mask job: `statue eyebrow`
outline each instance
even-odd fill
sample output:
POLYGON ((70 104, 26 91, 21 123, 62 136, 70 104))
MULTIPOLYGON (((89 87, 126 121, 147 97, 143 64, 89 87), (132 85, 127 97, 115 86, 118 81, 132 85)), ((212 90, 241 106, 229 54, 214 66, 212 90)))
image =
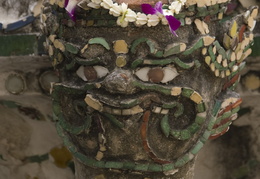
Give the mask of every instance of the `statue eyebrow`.
MULTIPOLYGON (((74 57, 74 59, 72 63, 67 66, 71 66, 69 67, 73 66, 76 63, 82 65, 92 65, 97 64, 101 62, 101 58, 100 57, 96 57, 89 59, 83 58, 76 56, 78 57, 74 57)), ((88 48, 88 45, 99 44, 97 45, 102 45, 105 49, 110 50, 110 46, 109 44, 104 38, 100 37, 97 37, 89 39, 88 43, 81 49, 81 53, 88 48)))
POLYGON ((156 60, 144 59, 138 59, 134 60, 131 64, 131 68, 134 69, 138 67, 140 65, 162 65, 162 66, 170 64, 175 64, 180 67, 184 69, 189 69, 194 66, 195 62, 194 61, 187 63, 186 63, 182 61, 177 57, 173 57, 169 58, 156 60))
POLYGON ((139 45, 142 43, 146 43, 148 46, 150 50, 150 53, 156 57, 162 57, 163 55, 163 51, 161 51, 159 50, 157 42, 156 42, 153 40, 146 38, 139 38, 135 40, 132 43, 130 51, 135 54, 138 46, 139 45))
POLYGON ((108 50, 110 50, 110 47, 108 43, 104 38, 100 37, 95 37, 97 38, 91 38, 88 42, 88 44, 97 44, 101 45, 108 50))

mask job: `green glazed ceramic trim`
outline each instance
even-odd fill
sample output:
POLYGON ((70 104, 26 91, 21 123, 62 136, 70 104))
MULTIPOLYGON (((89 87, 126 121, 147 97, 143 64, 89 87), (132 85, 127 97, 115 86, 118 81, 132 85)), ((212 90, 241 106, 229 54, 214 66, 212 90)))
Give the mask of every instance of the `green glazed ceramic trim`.
POLYGON ((110 50, 110 47, 108 43, 104 38, 100 37, 95 37, 97 38, 93 38, 88 41, 88 44, 99 44, 106 48, 108 50, 110 50))

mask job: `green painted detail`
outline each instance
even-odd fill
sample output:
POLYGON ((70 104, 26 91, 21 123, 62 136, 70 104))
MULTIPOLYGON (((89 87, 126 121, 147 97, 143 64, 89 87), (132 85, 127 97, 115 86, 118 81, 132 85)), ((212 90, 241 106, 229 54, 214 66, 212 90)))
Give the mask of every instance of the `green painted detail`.
POLYGON ((190 55, 191 54, 196 50, 202 47, 203 47, 204 43, 203 44, 203 40, 201 37, 198 41, 197 39, 197 42, 196 42, 188 49, 181 54, 186 55, 190 55))
POLYGON ((168 115, 165 115, 162 119, 160 124, 161 126, 162 131, 165 136, 168 137, 169 137, 171 129, 169 123, 168 119, 168 115))
POLYGON ((192 154, 196 155, 200 150, 203 146, 204 144, 200 141, 198 141, 195 145, 190 151, 192 154))
POLYGON ((224 67, 216 61, 214 63, 216 68, 220 70, 221 71, 227 70, 228 68, 229 67, 224 67))
POLYGON ((223 59, 227 59, 227 55, 225 50, 222 46, 218 51, 219 54, 221 54, 223 59))
POLYGON ((229 62, 231 58, 231 56, 233 51, 230 49, 226 51, 227 59, 229 62))
POLYGON ((182 158, 186 163, 185 164, 187 163, 194 158, 194 155, 191 153, 189 152, 185 154, 182 158))
MULTIPOLYGON (((210 131, 211 131, 216 122, 216 117, 221 107, 222 101, 220 100, 216 100, 215 104, 212 110, 212 116, 210 117, 210 121, 209 121, 207 129, 210 131)), ((203 140, 202 138, 203 142, 206 142, 203 140)))
POLYGON ((230 62, 228 65, 229 68, 232 68, 236 63, 236 61, 232 61, 234 62, 230 62))
POLYGON ((40 163, 49 159, 49 154, 48 153, 41 155, 37 155, 26 157, 24 160, 31 163, 40 163))
POLYGON ((186 63, 180 60, 180 59, 176 57, 174 58, 167 59, 155 60, 148 60, 138 59, 134 61, 131 65, 131 68, 134 69, 138 66, 141 65, 145 64, 146 65, 163 65, 161 66, 167 65, 173 63, 174 63, 180 67, 184 69, 190 69, 193 65, 194 67, 194 62, 188 63, 186 63))
POLYGON ((186 140, 190 138, 191 138, 191 134, 189 130, 187 129, 183 129, 185 130, 181 130, 181 134, 179 138, 177 139, 182 140, 186 140))
POLYGON ((70 152, 74 153, 74 155, 77 151, 76 147, 71 143, 68 137, 68 136, 65 135, 63 130, 61 126, 58 125, 58 123, 56 123, 56 128, 59 135, 59 136, 63 138, 64 145, 70 150, 70 152))
POLYGON ((194 60, 195 64, 196 69, 197 68, 200 68, 201 66, 201 64, 199 60, 194 60))
POLYGON ((11 108, 17 108, 21 106, 21 105, 13 101, 5 100, 0 100, 0 104, 6 107, 11 108))
POLYGON ((221 116, 217 118, 216 123, 217 124, 223 120, 224 119, 228 118, 232 115, 231 111, 226 111, 228 112, 223 113, 221 116))
POLYGON ((225 123, 226 124, 220 126, 217 128, 212 130, 211 132, 212 136, 213 134, 216 135, 222 132, 229 127, 232 122, 229 122, 225 123))
POLYGON ((32 55, 37 55, 38 53, 38 39, 37 35, 33 34, 31 35, 4 35, 0 36, 0 56, 13 56, 32 55))
POLYGON ((116 162, 108 161, 110 162, 105 162, 105 168, 114 168, 118 169, 123 168, 123 162, 116 162))
POLYGON ((162 170, 165 171, 169 171, 174 169, 174 163, 169 163, 171 164, 166 164, 162 165, 162 170))
POLYGON ((221 107, 222 102, 220 100, 216 100, 215 104, 212 111, 212 115, 215 117, 218 113, 221 107))
POLYGON ((218 22, 220 23, 225 23, 227 21, 232 19, 232 16, 227 16, 225 17, 218 22))
POLYGON ((160 54, 162 53, 159 51, 158 50, 158 46, 156 42, 150 39, 146 38, 140 38, 138 39, 137 39, 132 43, 130 51, 132 52, 130 53, 136 53, 136 49, 140 44, 145 42, 149 47, 150 51, 150 53, 156 56, 158 55, 161 56, 160 54))
POLYGON ((201 115, 198 115, 201 113, 199 113, 196 115, 195 122, 200 125, 204 124, 204 123, 206 119, 207 118, 201 115))
POLYGON ((66 43, 65 46, 66 51, 67 51, 73 54, 77 54, 79 52, 79 48, 76 46, 70 43, 66 43))
POLYGON ((93 167, 93 163, 95 163, 95 160, 93 159, 91 159, 87 157, 83 154, 79 152, 77 152, 77 148, 76 151, 72 154, 81 161, 84 161, 84 165, 85 163, 88 167, 89 166, 93 167))
POLYGON ((180 67, 184 69, 189 69, 194 66, 194 61, 190 63, 185 63, 178 58, 176 56, 174 59, 174 63, 178 65, 180 67))
POLYGON ((123 164, 123 168, 126 169, 134 169, 136 165, 135 163, 131 162, 124 162, 123 164))
POLYGON ((171 130, 170 133, 171 135, 175 137, 175 138, 180 140, 181 136, 181 132, 176 130, 171 130))
POLYGON ((195 12, 196 10, 195 5, 192 5, 188 7, 188 11, 190 11, 195 12))
POLYGON ((131 64, 131 68, 134 69, 138 67, 139 65, 143 64, 143 59, 136 59, 138 60, 134 60, 131 64))
POLYGON ((208 52, 212 62, 215 62, 216 60, 216 55, 214 54, 212 46, 211 45, 208 49, 208 52))
POLYGON ((202 136, 199 140, 203 143, 205 144, 208 139, 207 139, 203 137, 202 136))
POLYGON ((239 72, 239 70, 235 70, 237 71, 232 72, 230 75, 231 78, 238 74, 239 72))
POLYGON ((201 138, 203 141, 207 141, 211 134, 211 131, 207 130, 206 130, 202 136, 201 138))
POLYGON ((143 64, 152 65, 165 65, 175 62, 175 60, 173 59, 164 59, 162 60, 145 60, 144 59, 143 64))
POLYGON ((183 158, 179 158, 175 163, 175 167, 178 167, 176 168, 184 166, 186 163, 185 159, 184 161, 183 158))
POLYGON ((224 49, 217 40, 212 43, 216 46, 216 48, 219 54, 221 54, 223 59, 227 59, 227 55, 225 50, 224 49))
POLYGON ((62 94, 66 93, 68 95, 82 95, 86 93, 85 91, 88 90, 95 88, 96 88, 95 84, 93 83, 94 84, 89 83, 84 86, 85 87, 77 88, 71 88, 71 86, 69 86, 59 83, 55 83, 55 85, 53 87, 52 98, 53 96, 54 100, 59 101, 60 94, 62 93, 62 94))
POLYGON ((105 168, 105 161, 96 161, 95 159, 91 160, 93 161, 92 165, 94 166, 92 167, 105 168))
POLYGON ((246 62, 241 62, 243 63, 240 63, 238 71, 239 71, 243 70, 246 64, 246 62))
POLYGON ((139 88, 143 90, 151 90, 160 92, 164 94, 169 95, 171 94, 171 89, 160 85, 148 84, 137 81, 134 81, 133 84, 134 86, 139 88))
POLYGON ((236 113, 240 110, 240 106, 237 107, 233 109, 232 110, 232 114, 236 113))
POLYGON ((149 166, 148 164, 136 164, 134 170, 143 171, 147 171, 149 166))
MULTIPOLYGON (((215 120, 214 120, 210 120, 208 124, 208 125, 207 129, 209 130, 213 130, 212 129, 215 124, 215 120)), ((215 119, 215 117, 211 117, 214 118, 215 119)))
POLYGON ((157 54, 155 53, 159 50, 157 50, 158 48, 156 42, 152 40, 148 39, 146 42, 147 44, 150 48, 150 53, 153 54, 157 54))
POLYGON ((90 120, 92 119, 89 117, 85 119, 85 124, 80 126, 76 126, 72 125, 67 121, 64 118, 64 116, 60 115, 58 116, 59 120, 58 124, 64 129, 68 132, 72 134, 77 135, 83 132, 85 129, 90 127, 91 122, 87 121, 90 120))
POLYGON ((198 124, 194 123, 192 123, 187 129, 179 130, 171 129, 169 122, 169 120, 168 115, 165 115, 162 119, 160 125, 161 125, 161 129, 165 136, 168 137, 171 135, 175 138, 179 140, 186 140, 192 137, 190 136, 194 134, 200 129, 200 127, 198 124))
POLYGON ((132 43, 130 51, 132 52, 130 53, 136 53, 136 48, 139 44, 147 41, 149 39, 145 38, 141 38, 137 39, 132 43))
POLYGON ((110 50, 110 47, 108 43, 104 38, 100 37, 95 37, 97 38, 93 38, 88 41, 88 44, 99 44, 106 48, 108 50, 110 50))
MULTIPOLYGON (((185 24, 185 18, 184 20, 185 16, 183 16, 179 18, 180 23, 181 21, 181 26, 184 26, 185 24)), ((181 15, 182 15, 182 14, 181 13, 181 15)))
POLYGON ((149 164, 148 170, 158 172, 162 172, 163 170, 162 165, 156 164, 149 164))
POLYGON ((181 12, 179 13, 174 15, 174 17, 180 20, 181 18, 185 18, 186 16, 185 12, 181 12))
POLYGON ((162 51, 158 51, 153 55, 159 58, 163 57, 163 53, 165 52, 162 51))
POLYGON ((208 12, 207 7, 203 6, 205 7, 197 7, 197 11, 198 11, 196 15, 196 17, 204 17, 208 15, 209 14, 209 10, 208 12))
POLYGON ((200 103, 196 105, 196 109, 198 113, 201 113, 206 111, 206 108, 204 102, 203 102, 201 103, 200 103))
POLYGON ((103 115, 108 118, 111 122, 111 123, 120 128, 124 128, 124 123, 123 123, 116 119, 116 117, 110 114, 106 113, 103 114, 103 115))
POLYGON ((234 91, 232 90, 236 90, 235 89, 239 83, 239 81, 236 81, 232 86, 227 89, 234 91))
POLYGON ((209 6, 208 5, 208 10, 210 15, 213 15, 218 13, 219 11, 219 5, 217 4, 209 6))
POLYGON ((166 57, 176 54, 180 53, 180 44, 174 43, 175 44, 168 45, 165 50, 163 56, 166 57))
POLYGON ((200 125, 196 124, 198 123, 194 123, 190 125, 187 129, 192 135, 194 134, 200 129, 200 125))
POLYGON ((184 109, 184 108, 183 104, 182 104, 178 102, 173 102, 171 103, 165 103, 161 106, 164 108, 171 109, 176 107, 177 109, 174 114, 175 117, 179 117, 182 113, 183 115, 184 109))
POLYGON ((181 92, 182 96, 189 98, 190 98, 190 97, 194 92, 194 90, 192 89, 187 88, 183 88, 182 90, 182 94, 181 92))
POLYGON ((92 59, 84 59, 76 57, 75 58, 75 62, 81 65, 93 65, 99 63, 100 63, 101 59, 100 61, 100 58, 96 57, 98 58, 92 59))

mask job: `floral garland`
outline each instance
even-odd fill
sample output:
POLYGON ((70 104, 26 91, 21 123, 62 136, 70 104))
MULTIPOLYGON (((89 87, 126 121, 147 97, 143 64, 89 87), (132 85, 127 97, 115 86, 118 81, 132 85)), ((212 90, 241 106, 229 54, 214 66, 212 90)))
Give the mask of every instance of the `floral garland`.
MULTIPOLYGON (((127 27, 129 22, 133 23, 137 26, 141 26, 147 24, 148 27, 154 26, 158 25, 161 20, 163 25, 169 25, 170 30, 173 34, 177 36, 175 32, 179 27, 181 23, 173 15, 179 13, 183 5, 185 4, 186 0, 174 0, 170 5, 164 6, 167 7, 162 9, 163 5, 161 1, 157 2, 153 8, 150 4, 143 4, 141 5, 143 13, 139 12, 135 12, 129 8, 128 9, 128 4, 124 3, 121 4, 115 3, 111 0, 92 0, 87 5, 91 8, 97 9, 101 7, 109 10, 109 14, 114 15, 112 16, 118 17, 117 24, 122 27, 127 27)), ((65 0, 65 8, 68 12, 72 19, 75 20, 75 7, 83 0, 65 0)))

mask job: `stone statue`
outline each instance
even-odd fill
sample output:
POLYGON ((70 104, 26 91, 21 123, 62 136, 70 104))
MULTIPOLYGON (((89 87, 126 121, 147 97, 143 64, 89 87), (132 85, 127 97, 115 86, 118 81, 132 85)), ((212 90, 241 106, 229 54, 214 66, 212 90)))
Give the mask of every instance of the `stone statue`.
POLYGON ((184 178, 192 178, 194 162, 197 154, 207 140, 216 138, 227 132, 231 123, 237 116, 241 99, 233 90, 239 80, 239 72, 245 65, 244 59, 251 53, 250 45, 253 41, 253 31, 258 11, 257 7, 252 7, 243 14, 237 14, 232 17, 226 16, 225 12, 229 9, 228 0, 214 0, 209 1, 195 0, 160 1, 122 0, 89 0, 77 1, 51 0, 45 7, 42 14, 43 30, 47 35, 46 45, 54 67, 59 71, 61 82, 53 84, 52 92, 53 106, 58 133, 63 139, 65 144, 75 157, 76 179, 91 178, 184 178), (144 13, 146 6, 149 10, 148 14, 144 13))

